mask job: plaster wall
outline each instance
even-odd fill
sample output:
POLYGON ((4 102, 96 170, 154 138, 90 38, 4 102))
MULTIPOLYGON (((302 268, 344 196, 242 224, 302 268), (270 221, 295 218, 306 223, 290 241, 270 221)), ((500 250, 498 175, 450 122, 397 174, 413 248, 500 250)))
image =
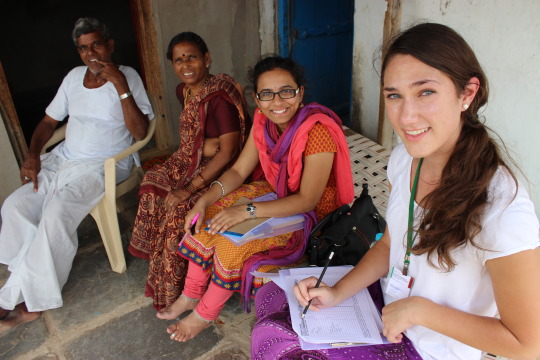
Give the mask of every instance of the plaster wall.
MULTIPOLYGON (((212 60, 210 71, 214 74, 221 73, 229 74, 245 87, 247 83, 247 67, 254 65, 260 55, 261 44, 259 32, 259 6, 257 1, 229 0, 214 1, 210 0, 153 0, 153 7, 158 36, 161 41, 159 55, 161 61, 164 85, 164 97, 167 108, 167 117, 173 145, 179 145, 179 125, 180 105, 175 95, 175 90, 179 82, 166 55, 168 44, 171 38, 182 31, 191 31, 200 35, 206 41, 212 60)), ((247 98, 250 103, 249 112, 251 116, 254 108, 251 98, 248 94, 247 98)))
MULTIPOLYGON (((420 21, 429 21, 441 23, 451 27, 461 34, 474 50, 490 82, 490 99, 483 112, 487 125, 500 135, 528 179, 528 189, 535 205, 537 215, 540 214, 540 163, 537 157, 540 152, 540 144, 537 139, 540 132, 540 123, 538 118, 540 113, 540 86, 538 86, 540 78, 540 41, 540 24, 537 20, 540 16, 540 2, 533 0, 524 0, 516 2, 501 0, 470 1, 466 0, 402 0, 402 28, 420 21)), ((353 98, 360 103, 358 114, 362 133, 376 141, 379 103, 379 87, 377 74, 371 65, 372 57, 382 40, 382 32, 386 2, 367 2, 363 0, 356 0, 354 54, 356 64, 353 82, 353 98)))
POLYGON ((261 18, 259 31, 260 35, 261 47, 261 55, 269 54, 273 53, 277 53, 277 37, 276 22, 277 8, 274 0, 259 0, 260 18, 261 18))
POLYGON ((13 150, 6 131, 6 130, 4 121, 0 113, 0 162, 3 166, 0 166, 0 207, 1 207, 6 197, 20 186, 19 169, 13 150))

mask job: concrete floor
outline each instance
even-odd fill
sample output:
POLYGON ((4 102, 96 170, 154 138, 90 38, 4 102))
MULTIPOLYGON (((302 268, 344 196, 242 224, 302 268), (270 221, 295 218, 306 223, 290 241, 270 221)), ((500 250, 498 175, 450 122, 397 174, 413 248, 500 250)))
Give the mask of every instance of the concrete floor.
MULTIPOLYGON (((247 314, 242 311, 238 293, 231 298, 222 312, 217 325, 213 325, 206 329, 196 338, 186 343, 171 342, 165 328, 174 321, 157 320, 150 299, 143 296, 148 265, 146 261, 133 257, 126 250, 127 271, 122 274, 112 272, 95 222, 89 215, 78 228, 79 246, 68 281, 63 290, 64 307, 47 311, 37 320, 17 327, 0 337, 0 359, 41 360, 109 359, 122 360, 154 359, 209 360, 246 360, 250 358, 250 336, 255 317, 253 313, 247 314)), ((124 245, 127 249, 137 208, 137 193, 129 193, 123 198, 127 209, 118 216, 124 245)), ((4 284, 9 274, 6 266, 0 264, 0 287, 4 284)), ((484 355, 483 360, 506 360, 500 357, 484 355)))
MULTIPOLYGON (((47 311, 36 321, 18 326, 0 337, 0 359, 48 360, 97 359, 135 359, 240 360, 249 359, 249 345, 251 328, 255 320, 253 313, 248 315, 242 311, 238 294, 230 299, 221 315, 219 325, 213 325, 205 330, 196 338, 186 343, 171 342, 165 328, 174 321, 157 320, 150 299, 143 296, 148 265, 146 261, 133 257, 126 251, 127 270, 123 275, 112 272, 96 225, 92 217, 87 217, 79 227, 79 248, 69 279, 63 290, 64 307, 47 311)), ((137 206, 136 194, 126 194, 127 208, 119 217, 123 243, 127 247, 137 206)), ((6 266, 0 264, 0 286, 4 283, 9 273, 6 266)))

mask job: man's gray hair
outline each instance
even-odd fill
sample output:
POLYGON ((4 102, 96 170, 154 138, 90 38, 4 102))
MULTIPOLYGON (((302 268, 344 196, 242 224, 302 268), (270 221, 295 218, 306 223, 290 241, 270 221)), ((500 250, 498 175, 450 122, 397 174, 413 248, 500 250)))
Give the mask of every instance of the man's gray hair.
POLYGON ((105 40, 110 40, 110 35, 108 27, 97 19, 88 17, 83 18, 79 18, 75 23, 74 28, 72 32, 72 39, 76 47, 77 45, 77 39, 79 36, 94 32, 99 31, 105 40))

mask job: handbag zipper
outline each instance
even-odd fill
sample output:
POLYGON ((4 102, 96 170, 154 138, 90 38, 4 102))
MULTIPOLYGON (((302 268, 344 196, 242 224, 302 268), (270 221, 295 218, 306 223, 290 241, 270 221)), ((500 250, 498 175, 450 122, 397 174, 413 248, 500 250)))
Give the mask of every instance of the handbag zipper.
POLYGON ((359 231, 358 230, 356 226, 353 226, 352 231, 367 244, 368 248, 370 246, 370 242, 369 241, 365 235, 359 231))

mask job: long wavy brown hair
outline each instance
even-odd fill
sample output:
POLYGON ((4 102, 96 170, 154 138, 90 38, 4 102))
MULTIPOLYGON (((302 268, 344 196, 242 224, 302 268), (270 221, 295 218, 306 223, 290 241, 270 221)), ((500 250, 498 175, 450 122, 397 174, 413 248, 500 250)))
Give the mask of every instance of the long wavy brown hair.
POLYGON ((417 255, 427 253, 429 262, 433 265, 432 255, 437 254, 439 267, 450 272, 456 265, 451 255, 453 250, 469 243, 480 249, 473 239, 482 229, 482 217, 488 202, 488 187, 499 166, 505 167, 514 180, 517 190, 517 178, 501 157, 499 147, 489 134, 489 130, 479 118, 478 110, 488 102, 488 81, 473 51, 461 36, 449 27, 439 24, 425 23, 414 26, 394 37, 383 49, 383 56, 381 72, 381 83, 384 83, 384 71, 392 57, 399 54, 410 55, 430 66, 443 72, 451 78, 455 85, 457 92, 456 96, 463 94, 471 78, 475 77, 479 79, 479 89, 468 109, 461 114, 462 129, 454 150, 443 170, 439 186, 423 199, 422 206, 426 209, 417 230, 419 241, 412 247, 412 252, 417 255))

